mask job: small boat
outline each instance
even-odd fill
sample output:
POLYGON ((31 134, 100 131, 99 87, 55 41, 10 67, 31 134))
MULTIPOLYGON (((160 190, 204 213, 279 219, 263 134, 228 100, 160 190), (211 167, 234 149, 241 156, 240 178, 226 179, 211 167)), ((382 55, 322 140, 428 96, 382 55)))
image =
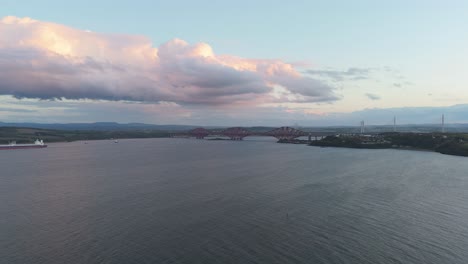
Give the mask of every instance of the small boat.
POLYGON ((41 148, 46 148, 47 146, 48 145, 44 144, 43 140, 38 140, 38 139, 33 143, 35 144, 16 144, 15 140, 6 145, 0 145, 0 150, 5 150, 22 149, 41 148))

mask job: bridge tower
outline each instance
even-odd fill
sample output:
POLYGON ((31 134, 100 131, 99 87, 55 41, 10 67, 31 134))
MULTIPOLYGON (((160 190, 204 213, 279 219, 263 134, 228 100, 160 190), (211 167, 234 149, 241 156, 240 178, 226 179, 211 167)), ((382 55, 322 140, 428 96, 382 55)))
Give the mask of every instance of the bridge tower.
POLYGON ((190 135, 196 138, 197 139, 203 139, 210 134, 210 131, 206 130, 208 129, 201 128, 197 128, 189 131, 189 135, 190 135))
POLYGON ((298 137, 304 136, 308 136, 309 134, 300 130, 294 128, 288 127, 281 127, 270 131, 265 134, 268 135, 275 137, 280 140, 290 140, 294 139, 298 137))
POLYGON ((221 132, 221 134, 228 137, 232 140, 243 140, 243 138, 244 138, 252 134, 252 133, 244 128, 240 127, 231 127, 233 128, 229 128, 221 132))
POLYGON ((442 123, 441 127, 442 133, 445 133, 445 117, 443 113, 442 116, 442 123))

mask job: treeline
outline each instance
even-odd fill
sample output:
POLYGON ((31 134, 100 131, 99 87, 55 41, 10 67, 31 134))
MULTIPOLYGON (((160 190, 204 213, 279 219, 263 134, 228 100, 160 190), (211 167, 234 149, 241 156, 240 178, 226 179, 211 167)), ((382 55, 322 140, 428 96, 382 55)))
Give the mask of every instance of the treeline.
POLYGON ((383 133, 369 138, 358 136, 345 136, 341 137, 335 136, 329 136, 319 141, 313 141, 309 145, 318 146, 338 147, 357 148, 366 148, 370 149, 385 148, 409 148, 434 151, 444 154, 463 156, 468 156, 468 134, 452 134, 430 133, 383 133))
POLYGON ((392 141, 392 144, 399 146, 404 146, 430 150, 445 154, 464 156, 468 156, 468 136, 465 134, 431 134, 429 133, 425 134, 399 133, 391 133, 386 135, 386 139, 387 138, 392 141))
POLYGON ((382 135, 384 135, 385 139, 391 141, 393 145, 400 147, 410 147, 429 150, 434 150, 440 145, 444 143, 447 139, 442 135, 436 135, 428 133, 386 133, 382 135))

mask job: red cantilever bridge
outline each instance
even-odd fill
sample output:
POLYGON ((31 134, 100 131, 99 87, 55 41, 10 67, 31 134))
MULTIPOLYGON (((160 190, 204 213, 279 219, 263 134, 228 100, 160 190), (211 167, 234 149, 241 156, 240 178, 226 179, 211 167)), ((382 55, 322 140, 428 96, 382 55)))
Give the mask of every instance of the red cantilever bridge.
POLYGON ((313 136, 317 137, 320 136, 320 137, 333 134, 329 132, 306 132, 290 127, 284 127, 276 128, 272 130, 265 132, 252 131, 245 128, 239 127, 233 127, 222 130, 216 129, 215 130, 211 130, 203 128, 199 128, 193 129, 185 133, 178 133, 173 136, 185 136, 194 137, 198 139, 202 139, 209 136, 222 136, 227 137, 233 140, 241 140, 248 136, 269 136, 274 137, 281 140, 292 140, 299 137, 308 136, 309 138, 313 136))

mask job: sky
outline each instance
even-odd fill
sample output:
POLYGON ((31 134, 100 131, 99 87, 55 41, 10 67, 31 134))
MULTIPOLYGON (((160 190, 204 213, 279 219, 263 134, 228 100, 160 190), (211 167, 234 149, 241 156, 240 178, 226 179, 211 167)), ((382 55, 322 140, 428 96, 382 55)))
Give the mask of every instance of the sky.
POLYGON ((53 123, 114 121, 123 123, 140 122, 157 124, 230 125, 301 125, 305 126, 336 125, 358 125, 362 119, 371 124, 391 124, 395 115, 400 123, 438 123, 443 113, 448 123, 468 123, 468 48, 468 16, 468 1, 373 1, 367 0, 345 1, 156 1, 143 0, 125 1, 64 1, 46 0, 38 1, 2 0, 0 11, 0 121, 53 123))

